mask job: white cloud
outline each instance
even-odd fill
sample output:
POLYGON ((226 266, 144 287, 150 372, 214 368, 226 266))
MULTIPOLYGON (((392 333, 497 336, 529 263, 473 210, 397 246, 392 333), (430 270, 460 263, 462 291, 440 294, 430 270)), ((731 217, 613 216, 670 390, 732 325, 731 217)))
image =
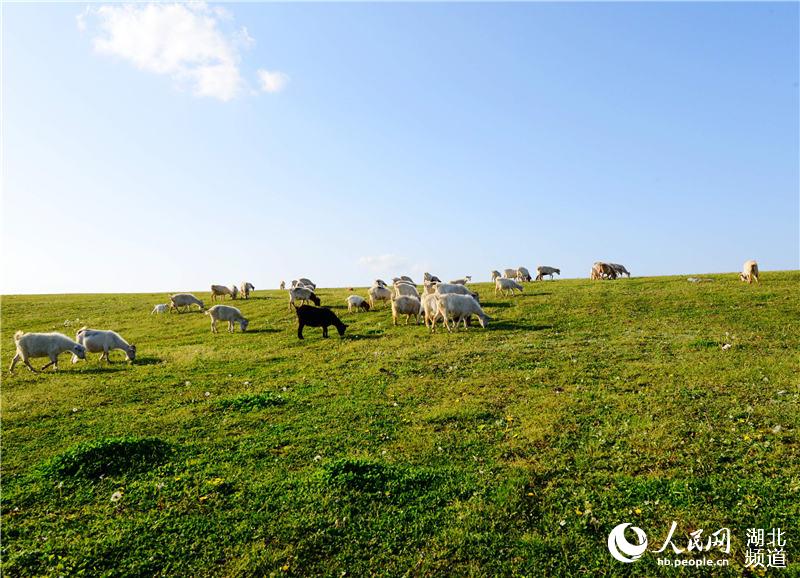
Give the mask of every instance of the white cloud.
POLYGON ((359 258, 358 263, 376 273, 393 272, 395 275, 397 271, 407 267, 408 263, 408 259, 392 254, 386 254, 375 256, 364 256, 359 258))
POLYGON ((244 91, 246 84, 240 71, 241 51, 251 46, 255 41, 244 27, 232 30, 233 15, 223 7, 210 8, 203 2, 162 4, 110 4, 87 8, 77 19, 79 30, 91 30, 95 52, 122 58, 141 70, 170 77, 179 84, 187 86, 195 95, 227 101, 234 99, 244 91))
POLYGON ((261 88, 264 92, 275 93, 282 91, 289 82, 289 76, 283 72, 277 71, 270 71, 263 69, 259 69, 257 72, 260 82, 261 88))

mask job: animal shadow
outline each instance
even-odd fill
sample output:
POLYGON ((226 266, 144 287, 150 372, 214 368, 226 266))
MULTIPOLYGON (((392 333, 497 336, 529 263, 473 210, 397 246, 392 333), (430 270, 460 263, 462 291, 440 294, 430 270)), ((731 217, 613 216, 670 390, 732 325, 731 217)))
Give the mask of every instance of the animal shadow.
POLYGON ((491 330, 515 330, 538 331, 552 329, 553 325, 542 325, 521 323, 510 321, 498 321, 496 322, 490 322, 487 327, 491 330))

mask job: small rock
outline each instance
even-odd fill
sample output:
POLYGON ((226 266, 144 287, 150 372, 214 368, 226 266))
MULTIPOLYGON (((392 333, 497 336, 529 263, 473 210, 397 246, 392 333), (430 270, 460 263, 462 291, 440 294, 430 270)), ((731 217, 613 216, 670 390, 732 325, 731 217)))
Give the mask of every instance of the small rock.
POLYGON ((731 348, 731 344, 729 343, 725 343, 727 344, 722 345, 721 349, 724 351, 726 351, 731 348))

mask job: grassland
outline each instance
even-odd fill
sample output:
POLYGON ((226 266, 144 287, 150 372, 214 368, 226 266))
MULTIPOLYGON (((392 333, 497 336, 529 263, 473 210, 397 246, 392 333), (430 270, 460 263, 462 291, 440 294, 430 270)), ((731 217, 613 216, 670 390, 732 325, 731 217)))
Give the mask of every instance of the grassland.
MULTIPOLYGON (((320 290, 320 297, 350 325, 345 339, 322 339, 319 329, 308 329, 301 343, 284 291, 260 291, 239 306, 251 320, 251 332, 211 335, 208 317, 201 314, 148 315, 153 304, 165 301, 165 295, 6 296, 2 302, 3 575, 224 576, 480 576, 675 575, 681 571, 657 566, 654 553, 628 565, 612 560, 605 545, 609 530, 623 521, 642 527, 659 546, 673 520, 678 522, 676 541, 685 546, 687 531, 732 529, 730 567, 713 575, 743 575, 746 528, 782 528, 787 534, 788 575, 800 575, 800 456, 797 427, 800 422, 800 272, 765 272, 760 286, 746 286, 733 274, 712 276, 714 282, 693 285, 681 277, 637 278, 608 282, 565 280, 528 285, 523 296, 497 299, 488 285, 477 285, 492 322, 488 329, 429 335, 422 326, 392 326, 388 310, 347 314, 344 290, 320 290), (73 332, 82 325, 115 329, 137 345, 139 358, 129 367, 117 351, 110 367, 92 359, 72 366, 64 355, 58 374, 32 374, 23 367, 8 375, 15 330, 73 332)), ((686 574, 710 575, 701 569, 684 569, 686 574)))

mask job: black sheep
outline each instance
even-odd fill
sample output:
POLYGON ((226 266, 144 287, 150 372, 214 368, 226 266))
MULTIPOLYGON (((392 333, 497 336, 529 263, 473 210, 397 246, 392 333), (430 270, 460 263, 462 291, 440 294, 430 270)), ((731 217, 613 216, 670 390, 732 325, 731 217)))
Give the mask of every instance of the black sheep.
POLYGON ((332 325, 336 327, 340 336, 344 335, 347 326, 329 309, 307 305, 303 305, 299 307, 295 307, 298 320, 298 338, 303 339, 302 331, 305 326, 316 327, 323 327, 323 338, 328 338, 328 327, 332 325))

